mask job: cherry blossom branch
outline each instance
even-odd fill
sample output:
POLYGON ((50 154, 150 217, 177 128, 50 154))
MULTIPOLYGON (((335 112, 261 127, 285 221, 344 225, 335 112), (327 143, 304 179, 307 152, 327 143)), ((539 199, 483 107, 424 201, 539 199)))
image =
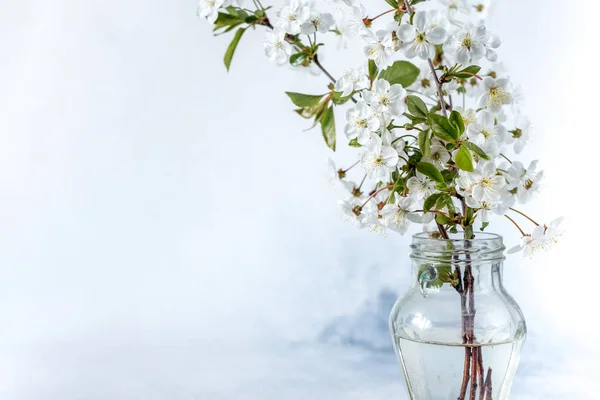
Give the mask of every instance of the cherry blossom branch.
POLYGON ((335 84, 336 83, 336 79, 323 67, 318 59, 318 55, 316 54, 315 53, 313 60, 313 61, 318 68, 335 84))
POLYGON ((367 19, 372 22, 373 21, 383 16, 392 12, 397 11, 396 9, 390 9, 372 18, 367 19))
POLYGON ((412 15, 413 13, 413 11, 408 0, 404 0, 404 7, 409 15, 412 15))
POLYGON ((379 193, 385 190, 388 190, 393 188, 395 186, 391 185, 390 185, 383 187, 373 192, 369 197, 360 207, 362 208, 379 193))
POLYGON ((448 117, 447 116, 446 104, 444 100, 442 83, 440 81, 435 70, 432 60, 428 57, 428 63, 430 67, 432 74, 436 83, 441 110, 444 117, 448 117))
POLYGON ((527 236, 526 234, 521 228, 516 221, 509 216, 507 215, 503 215, 508 219, 515 225, 522 235, 523 236, 527 236))
MULTIPOLYGON (((336 84, 336 79, 324 68, 318 59, 317 53, 316 55, 315 53, 313 60, 316 66, 330 79, 332 83, 336 84)), ((273 25, 270 23, 269 18, 265 16, 263 21, 260 24, 272 30, 274 29, 273 25)), ((289 43, 297 46, 297 43, 290 38, 289 35, 286 35, 285 40, 289 43)), ((356 102, 353 98, 352 100, 356 103, 356 102)))
POLYGON ((509 207, 510 210, 517 213, 521 215, 537 226, 541 225, 538 223, 530 217, 524 213, 511 207, 509 207))

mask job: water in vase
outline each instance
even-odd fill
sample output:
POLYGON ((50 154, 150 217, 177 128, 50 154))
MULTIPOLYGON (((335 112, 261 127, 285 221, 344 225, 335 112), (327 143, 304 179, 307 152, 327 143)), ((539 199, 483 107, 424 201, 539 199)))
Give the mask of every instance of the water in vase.
MULTIPOLYGON (((465 380, 465 346, 458 344, 444 344, 433 342, 416 341, 405 337, 396 336, 396 342, 397 350, 401 351, 401 360, 411 400, 452 400, 463 399, 503 400, 508 399, 511 384, 519 362, 520 349, 523 343, 523 339, 508 342, 491 344, 478 344, 470 346, 468 351, 474 348, 481 352, 481 356, 483 371, 482 375, 476 375, 477 387, 472 388, 472 379, 465 380)), ((466 373, 471 377, 470 363, 466 373)))

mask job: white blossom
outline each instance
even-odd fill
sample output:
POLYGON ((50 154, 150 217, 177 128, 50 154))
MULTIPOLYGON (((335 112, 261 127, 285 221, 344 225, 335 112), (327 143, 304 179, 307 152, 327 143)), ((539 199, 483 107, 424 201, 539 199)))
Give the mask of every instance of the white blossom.
POLYGON ((515 119, 514 128, 508 132, 507 142, 510 144, 514 144, 514 150, 517 154, 521 153, 523 149, 529 140, 531 129, 531 123, 529 119, 521 115, 517 115, 515 119))
POLYGON ((503 125, 495 123, 495 116, 489 112, 485 111, 480 113, 477 123, 469 125, 466 132, 467 136, 472 142, 481 147, 488 156, 497 157, 500 152, 500 144, 507 139, 507 130, 503 125))
POLYGON ((347 176, 345 171, 337 167, 334 161, 330 158, 328 158, 328 178, 329 182, 333 184, 336 188, 340 186, 347 190, 351 195, 354 191, 355 187, 355 183, 348 180, 344 178, 347 176))
POLYGON ((505 185, 505 181, 503 177, 498 174, 494 161, 491 160, 479 165, 472 173, 461 171, 457 184, 460 187, 462 195, 472 197, 475 201, 480 202, 493 203, 499 200, 505 185))
POLYGON ((365 228, 365 216, 362 211, 362 200, 359 198, 353 196, 343 200, 338 201, 338 205, 339 205, 342 211, 344 218, 349 221, 353 223, 356 227, 361 228, 365 228))
POLYGON ((409 197, 402 197, 397 194, 395 204, 388 204, 384 206, 380 213, 386 227, 401 234, 405 234, 409 227, 411 222, 417 223, 421 223, 422 219, 419 215, 415 213, 414 200, 409 197))
POLYGON ((540 182, 543 176, 543 171, 537 171, 537 160, 530 162, 529 168, 525 169, 522 163, 518 161, 513 162, 509 168, 505 176, 508 184, 507 189, 512 191, 516 191, 516 195, 519 203, 523 204, 529 202, 534 194, 539 191, 540 186, 540 182))
POLYGON ((364 100, 372 107, 375 112, 382 113, 388 112, 393 116, 399 117, 406 111, 406 105, 405 101, 406 97, 406 90, 399 84, 390 85, 389 81, 382 79, 377 79, 373 84, 373 86, 371 90, 364 91, 362 95, 364 100))
POLYGON ((278 13, 278 18, 275 26, 279 28, 286 33, 294 35, 300 33, 302 24, 308 21, 311 15, 311 10, 309 6, 300 0, 287 0, 278 13))
POLYGON ((563 232, 561 225, 564 218, 559 217, 547 225, 539 225, 535 227, 530 235, 523 236, 520 244, 512 248, 507 253, 512 254, 522 251, 524 257, 533 257, 538 251, 546 251, 552 248, 556 244, 559 237, 562 236, 563 232))
POLYGON ((488 32, 484 25, 476 26, 471 24, 460 29, 448 38, 445 44, 444 49, 448 56, 458 63, 463 64, 475 63, 485 57, 490 61, 495 61, 497 56, 494 49, 500 46, 500 41, 498 37, 488 32))
POLYGON ((360 91, 369 87, 370 83, 369 78, 366 74, 363 68, 355 68, 347 71, 338 79, 335 85, 335 91, 342 92, 343 97, 349 96, 354 91, 360 91))
POLYGON ((388 66, 395 51, 395 47, 389 31, 384 30, 380 30, 375 33, 367 31, 363 34, 363 38, 369 43, 364 49, 365 56, 369 59, 373 60, 380 69, 384 69, 388 66))
POLYGON ((359 101, 354 107, 348 110, 347 115, 347 123, 345 127, 345 134, 348 139, 354 139, 356 138, 359 144, 364 145, 368 144, 371 140, 375 132, 379 131, 380 125, 380 119, 369 105, 363 101, 359 101))
POLYGON ((389 179, 391 173, 395 168, 399 159, 399 155, 395 148, 391 146, 391 134, 387 131, 383 133, 382 137, 375 136, 371 143, 364 152, 361 160, 361 164, 368 176, 376 181, 385 181, 389 179))
POLYGON ((452 157, 444 145, 439 142, 435 141, 431 146, 430 153, 429 157, 424 157, 424 161, 430 162, 439 167, 444 167, 452 157))
POLYGON ((270 60, 275 62, 280 65, 287 63, 292 51, 291 45, 285 40, 285 32, 279 29, 276 29, 271 32, 267 33, 265 38, 264 45, 265 53, 270 60))
POLYGON ((407 23, 400 25, 397 31, 398 38, 403 42, 402 50, 407 58, 413 58, 417 56, 423 60, 435 57, 435 49, 434 45, 443 43, 446 38, 446 30, 438 25, 441 18, 439 11, 434 10, 428 11, 418 11, 414 13, 413 25, 407 23))
POLYGON ((317 32, 324 33, 328 32, 335 23, 334 19, 332 15, 328 13, 321 13, 313 9, 310 16, 309 21, 305 22, 301 25, 301 33, 303 34, 310 35, 317 32))
POLYGON ((207 19, 209 23, 214 24, 218 16, 218 12, 219 8, 223 6, 225 0, 199 0, 198 5, 198 9, 197 11, 198 17, 207 19))
POLYGON ((424 175, 417 171, 416 175, 408 179, 406 185, 409 190, 409 194, 414 197, 418 199, 422 199, 426 198, 436 192, 436 183, 428 178, 424 175))
POLYGON ((504 78, 496 79, 488 76, 488 77, 483 78, 483 93, 478 102, 480 108, 489 108, 490 110, 497 111, 504 105, 508 105, 512 103, 512 97, 509 91, 510 84, 509 80, 504 78))

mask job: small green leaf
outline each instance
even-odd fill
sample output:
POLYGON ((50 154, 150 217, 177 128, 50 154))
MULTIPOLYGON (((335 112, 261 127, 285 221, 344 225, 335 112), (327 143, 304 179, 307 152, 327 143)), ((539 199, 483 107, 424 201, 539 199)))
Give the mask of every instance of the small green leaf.
POLYGON ((445 225, 449 223, 450 222, 450 218, 447 216, 443 214, 436 214, 436 218, 435 216, 436 222, 437 222, 442 225, 445 225))
POLYGON ((434 207, 438 199, 442 194, 443 193, 434 193, 425 199, 424 204, 424 209, 427 213, 428 212, 434 207))
POLYGON ((371 82, 373 82, 377 76, 379 70, 374 60, 369 59, 368 65, 369 77, 371 82))
POLYGON ((428 116, 433 131, 435 135, 446 141, 450 142, 454 142, 459 137, 458 130, 447 118, 441 115, 433 113, 429 113, 428 116))
POLYGON ((352 94, 351 94, 347 96, 343 97, 343 92, 333 92, 332 100, 334 104, 338 105, 343 104, 352 99, 352 94))
POLYGON ((468 67, 467 67, 462 70, 453 73, 450 75, 460 79, 467 79, 471 78, 475 75, 480 71, 481 67, 480 67, 476 65, 472 65, 468 67))
POLYGON ((407 98, 407 106, 410 113, 415 116, 421 118, 427 118, 428 110, 426 105, 421 98, 410 94, 407 98))
POLYGON ((418 144, 421 151, 424 157, 429 157, 431 148, 431 139, 430 132, 428 131, 421 131, 418 135, 418 144))
POLYGON ((227 27, 231 28, 240 25, 245 21, 236 16, 226 13, 219 12, 214 24, 213 31, 216 31, 223 28, 227 27))
POLYGON ((451 185, 453 181, 457 176, 458 178, 458 174, 456 171, 452 170, 445 170, 441 171, 442 174, 446 183, 446 184, 451 185))
POLYGON ((472 239, 474 235, 473 234, 473 226, 471 225, 464 227, 464 235, 466 239, 472 239))
POLYGON ((444 183, 444 179, 441 173, 433 164, 425 162, 418 162, 417 165, 417 170, 431 179, 435 181, 440 183, 444 183))
POLYGON ((396 84, 400 84, 404 87, 408 87, 415 82, 420 72, 419 68, 409 62, 405 61, 396 61, 390 66, 379 74, 379 78, 387 80, 391 85, 396 84))
POLYGON ((459 137, 464 133, 465 129, 465 127, 463 119, 460 113, 456 111, 452 111, 449 118, 452 123, 458 128, 458 135, 459 137))
POLYGON ((226 9, 230 14, 239 18, 243 20, 247 18, 249 15, 246 11, 238 7, 230 6, 228 7, 226 7, 226 9))
POLYGON ((404 113, 403 115, 409 119, 410 119, 412 124, 415 125, 416 125, 427 122, 427 119, 423 118, 416 117, 408 113, 404 113))
POLYGON ((328 147, 335 151, 336 145, 336 131, 334 114, 333 109, 333 105, 325 110, 320 120, 321 124, 322 132, 323 136, 328 147))
POLYGON ((481 227, 480 230, 483 231, 487 228, 488 225, 489 227, 489 222, 483 222, 481 227))
POLYGON ((232 41, 226 51, 224 58, 224 62, 227 69, 229 71, 232 59, 239 42, 242 36, 246 30, 246 28, 241 28, 236 31, 236 32, 232 41))
POLYGON ((466 225, 472 225, 474 216, 474 209, 469 207, 468 207, 466 211, 466 225))
POLYGON ((350 141, 348 144, 349 146, 354 147, 362 147, 362 145, 358 143, 357 139, 355 138, 351 140, 350 141))
POLYGON ((310 95, 291 92, 285 92, 288 96, 296 106, 304 108, 318 106, 321 101, 325 95, 310 95))
POLYGON ((454 214, 456 211, 453 200, 452 199, 448 194, 441 194, 439 198, 437 199, 436 204, 436 208, 439 210, 443 210, 441 209, 447 208, 450 213, 454 214))
POLYGON ((307 59, 307 55, 304 53, 296 53, 291 56, 289 61, 292 66, 299 66, 307 59))
POLYGON ((473 143, 468 141, 463 142, 463 144, 470 150, 475 153, 480 157, 486 160, 489 160, 489 156, 479 147, 473 143))
POLYGON ((455 162, 458 168, 465 171, 469 172, 473 172, 474 168, 472 155, 469 149, 463 143, 460 147, 455 157, 455 162))
POLYGON ((399 7, 398 2, 395 0, 385 0, 386 2, 387 3, 392 7, 396 9, 399 7))

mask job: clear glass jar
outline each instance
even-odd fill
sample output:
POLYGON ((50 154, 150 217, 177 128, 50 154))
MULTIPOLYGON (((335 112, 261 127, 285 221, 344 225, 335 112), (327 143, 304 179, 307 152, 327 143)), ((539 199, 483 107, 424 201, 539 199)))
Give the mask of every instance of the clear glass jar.
POLYGON ((395 348, 401 363, 411 399, 420 400, 504 400, 509 398, 512 382, 518 366, 522 346, 527 332, 525 319, 518 305, 505 289, 502 282, 504 254, 505 249, 501 236, 488 233, 477 233, 474 239, 467 240, 458 238, 442 239, 434 238, 425 232, 413 236, 412 251, 412 285, 404 297, 400 298, 394 306, 390 318, 390 326, 395 348))

